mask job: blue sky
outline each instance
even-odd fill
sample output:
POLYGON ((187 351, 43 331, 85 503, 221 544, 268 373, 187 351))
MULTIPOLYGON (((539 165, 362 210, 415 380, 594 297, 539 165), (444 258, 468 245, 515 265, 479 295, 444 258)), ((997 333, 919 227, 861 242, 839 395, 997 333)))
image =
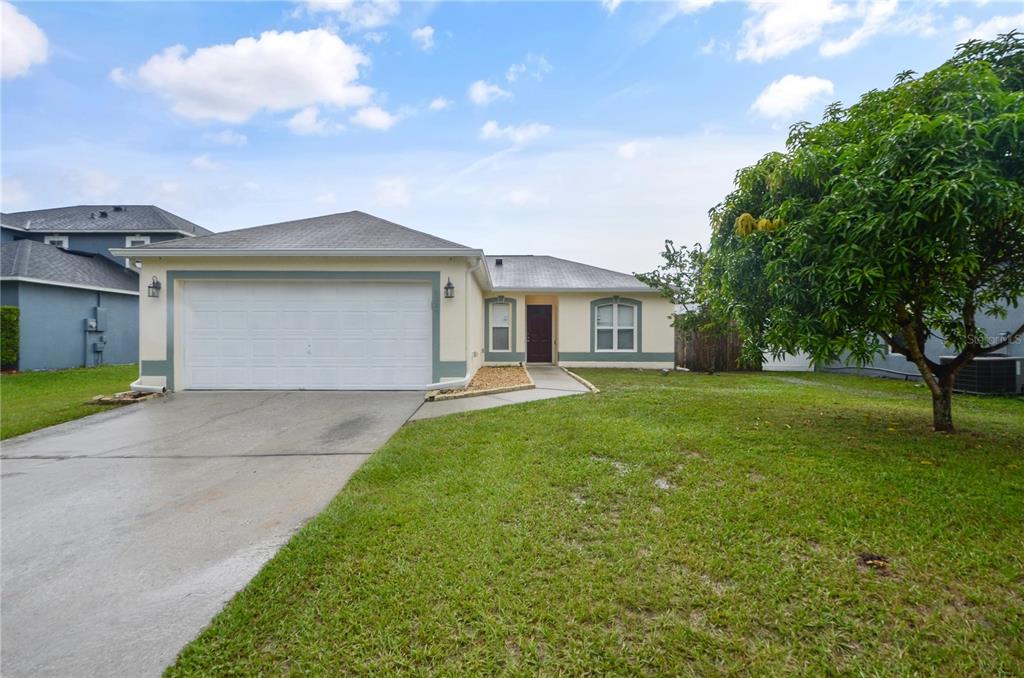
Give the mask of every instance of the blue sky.
POLYGON ((708 238, 707 212, 729 191, 735 171, 783 144, 790 123, 816 119, 829 101, 853 102, 865 90, 888 86, 898 71, 935 68, 965 39, 1024 27, 1024 4, 1017 2, 933 2, 794 0, 790 2, 572 2, 406 3, 357 0, 333 3, 89 3, 3 2, 2 203, 4 212, 80 203, 154 203, 217 231, 358 208, 493 253, 552 254, 629 272, 653 268, 665 237, 687 243, 708 238))

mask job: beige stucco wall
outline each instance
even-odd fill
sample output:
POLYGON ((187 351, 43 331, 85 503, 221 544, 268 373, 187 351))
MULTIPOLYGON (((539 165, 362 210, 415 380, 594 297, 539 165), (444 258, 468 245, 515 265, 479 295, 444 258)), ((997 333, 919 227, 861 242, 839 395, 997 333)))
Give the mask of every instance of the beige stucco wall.
MULTIPOLYGON (((471 361, 466 340, 471 332, 466 321, 476 322, 467 313, 467 304, 472 303, 477 308, 483 304, 471 299, 468 270, 473 262, 463 257, 423 258, 417 257, 367 258, 317 257, 158 257, 144 259, 141 274, 143 289, 155 275, 166 287, 168 271, 396 271, 439 271, 442 288, 449 278, 456 286, 455 299, 440 299, 440 361, 471 361)), ((158 298, 150 298, 144 295, 140 298, 140 361, 167 360, 167 294, 165 289, 158 298)), ((174 346, 183 346, 183 307, 176 302, 174 310, 174 346)), ((183 351, 175 351, 173 368, 177 384, 184 373, 183 351)), ((173 298, 179 302, 188 280, 175 280, 173 298)), ((482 337, 483 331, 481 326, 475 334, 482 337)))
MULTIPOLYGON (((516 300, 516 351, 526 355, 526 307, 531 304, 550 304, 553 308, 553 356, 557 363, 567 366, 588 366, 648 368, 672 367, 673 360, 669 358, 648 361, 628 360, 562 360, 557 357, 561 353, 591 353, 591 301, 616 295, 609 293, 574 293, 542 294, 511 292, 501 292, 501 296, 516 300)), ((670 354, 674 352, 674 334, 670 318, 673 308, 671 303, 656 293, 620 295, 642 303, 641 322, 641 344, 638 352, 648 354, 670 354)), ((506 364, 492 355, 488 365, 506 364)), ((485 298, 494 298, 500 294, 484 292, 485 298)))
MULTIPOLYGON (((559 312, 559 322, 560 352, 591 352, 591 301, 616 295, 609 294, 562 294, 558 296, 559 312)), ((670 302, 657 294, 631 294, 622 297, 638 300, 642 303, 641 324, 641 351, 647 353, 662 353, 674 351, 674 334, 670 318, 673 308, 670 302)))

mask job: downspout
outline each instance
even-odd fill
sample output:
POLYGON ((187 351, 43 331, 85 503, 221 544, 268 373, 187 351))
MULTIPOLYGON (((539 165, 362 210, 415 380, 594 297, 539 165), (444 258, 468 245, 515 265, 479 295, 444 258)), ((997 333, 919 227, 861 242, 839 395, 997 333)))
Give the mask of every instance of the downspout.
MULTIPOLYGON (((464 310, 464 316, 466 316, 465 353, 467 369, 466 373, 463 377, 456 380, 428 384, 425 388, 428 390, 451 389, 463 388, 469 384, 472 374, 470 367, 471 361, 470 337, 471 329, 468 322, 468 296, 466 299, 467 304, 464 310)), ((479 257, 477 263, 473 266, 467 268, 464 277, 464 294, 468 294, 468 280, 470 275, 481 269, 485 262, 483 257, 479 257)))
POLYGON ((141 382, 141 376, 140 379, 130 384, 130 391, 137 393, 163 393, 167 390, 165 386, 154 386, 143 384, 141 382))

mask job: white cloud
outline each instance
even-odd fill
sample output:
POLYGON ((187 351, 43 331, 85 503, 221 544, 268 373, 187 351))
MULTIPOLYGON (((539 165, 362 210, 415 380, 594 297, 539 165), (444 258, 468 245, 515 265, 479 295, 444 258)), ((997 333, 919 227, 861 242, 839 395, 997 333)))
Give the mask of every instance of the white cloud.
POLYGON ((177 181, 162 181, 157 184, 157 190, 161 195, 170 196, 177 195, 180 191, 181 186, 177 181))
POLYGON ((543 80, 544 76, 554 68, 551 65, 543 55, 536 55, 532 53, 528 53, 523 62, 517 63, 512 65, 507 69, 505 77, 508 82, 513 83, 524 76, 529 77, 537 81, 543 80))
POLYGON ((305 136, 318 135, 325 135, 329 133, 330 129, 330 121, 320 117, 320 112, 318 106, 310 106, 301 110, 294 115, 285 123, 287 127, 292 133, 305 136))
POLYGON ((480 135, 482 139, 491 140, 504 140, 509 141, 518 146, 526 144, 549 134, 552 128, 548 125, 537 123, 530 123, 518 126, 514 125, 502 127, 495 121, 488 121, 483 125, 480 135))
POLYGON ((623 0, 601 0, 601 4, 609 14, 614 13, 618 8, 621 4, 623 0))
POLYGON ((821 37, 824 27, 848 19, 852 10, 850 6, 836 3, 832 0, 801 0, 797 2, 773 2, 769 0, 753 0, 750 5, 753 15, 743 23, 743 37, 737 55, 740 60, 748 59, 758 62, 787 54, 816 41, 821 37))
POLYGON ((765 88, 752 105, 751 109, 766 118, 789 118, 803 111, 824 96, 833 94, 834 86, 831 81, 817 77, 807 77, 789 74, 773 82, 765 88))
POLYGON ((863 23, 855 31, 845 38, 840 40, 830 40, 823 43, 820 48, 820 52, 823 56, 830 57, 847 53, 855 49, 871 37, 883 30, 895 14, 898 7, 898 0, 880 0, 868 4, 863 23))
POLYGON ((434 111, 441 111, 450 108, 453 102, 443 97, 437 97, 432 100, 428 106, 429 110, 434 111))
POLYGON ((389 129, 398 122, 399 117, 376 106, 369 106, 361 109, 350 117, 350 122, 359 126, 370 129, 383 131, 389 129))
POLYGON ((366 30, 380 27, 389 24, 400 12, 400 6, 398 0, 308 0, 305 4, 306 9, 313 13, 329 13, 356 30, 366 30))
POLYGON ((218 132, 210 132, 203 135, 204 140, 223 145, 240 146, 246 146, 248 142, 247 135, 231 130, 225 130, 218 132))
POLYGON ((483 80, 479 80, 472 83, 469 88, 468 93, 469 99, 475 104, 479 106, 486 106, 495 101, 501 99, 507 99, 512 97, 512 93, 496 85, 483 80))
POLYGON ((205 154, 195 157, 191 160, 191 164, 194 168, 202 170, 213 170, 218 169, 222 166, 217 162, 208 154, 205 154))
POLYGON ((507 203, 513 205, 518 206, 539 205, 549 203, 549 198, 545 195, 537 193, 531 189, 525 188, 517 188, 509 191, 502 196, 502 200, 507 203))
POLYGON ((423 26, 412 31, 411 36, 418 49, 429 52, 435 47, 434 37, 435 29, 430 26, 423 26))
POLYGON ((649 154, 652 148, 652 143, 639 140, 633 140, 622 144, 618 146, 617 151, 619 157, 629 160, 635 159, 649 154))
POLYGON ((244 122, 261 110, 284 111, 320 104, 342 107, 364 105, 374 90, 358 83, 359 69, 370 61, 361 51, 325 29, 319 28, 298 33, 268 31, 255 38, 243 38, 232 44, 222 44, 198 49, 189 56, 183 45, 173 46, 150 58, 137 72, 138 81, 169 100, 177 114, 190 119, 212 119, 230 123, 244 122))
POLYGON ((14 177, 3 177, 0 181, 0 204, 5 208, 23 203, 28 199, 29 194, 21 180, 14 177))
POLYGON ((2 33, 0 37, 2 60, 2 68, 0 72, 3 78, 13 78, 26 74, 33 65, 45 63, 48 58, 48 41, 44 32, 30 19, 21 13, 10 3, 5 1, 0 4, 0 26, 2 33))
POLYGON ((79 194, 91 199, 102 199, 110 196, 122 188, 120 180, 98 169, 74 171, 71 176, 71 182, 75 191, 79 194))
POLYGON ((108 77, 113 83, 119 86, 129 85, 130 79, 128 75, 122 67, 115 67, 109 72, 108 77))
POLYGON ((1013 15, 996 16, 989 19, 976 25, 972 28, 961 28, 964 32, 963 39, 966 40, 976 39, 981 40, 991 40, 1014 29, 1020 30, 1024 29, 1024 13, 1013 15))
POLYGON ((331 191, 318 195, 313 199, 316 204, 334 204, 337 202, 337 198, 335 192, 331 191))
POLYGON ((386 34, 381 32, 371 31, 363 34, 362 39, 366 42, 374 44, 381 44, 386 40, 387 36, 386 34))
POLYGON ((374 187, 374 200, 376 204, 385 207, 403 207, 408 206, 411 202, 412 198, 408 183, 404 178, 390 178, 379 180, 374 187))
POLYGON ((678 0, 676 5, 681 13, 692 13, 700 11, 709 7, 720 0, 678 0))

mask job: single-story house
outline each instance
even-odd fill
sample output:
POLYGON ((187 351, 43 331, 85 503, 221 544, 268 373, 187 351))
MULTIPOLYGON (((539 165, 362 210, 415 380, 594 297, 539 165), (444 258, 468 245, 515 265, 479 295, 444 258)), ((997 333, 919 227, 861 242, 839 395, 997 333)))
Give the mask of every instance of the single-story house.
POLYGON ((23 370, 56 369, 112 363, 132 363, 138 354, 138 275, 121 264, 97 254, 73 253, 45 243, 27 239, 0 243, 0 305, 19 307, 19 348, 18 367, 23 370))
POLYGON ((1 305, 19 307, 20 322, 19 358, 16 366, 21 370, 58 369, 112 363, 133 363, 138 361, 138 274, 125 257, 115 257, 109 250, 209 234, 204 228, 153 205, 82 205, 0 214, 0 241, 3 252, 3 268, 0 283, 1 305))
POLYGON ((534 362, 573 366, 672 368, 673 360, 672 304, 632 276, 549 256, 485 256, 485 252, 355 211, 116 250, 114 256, 131 258, 141 263, 140 332, 140 376, 135 389, 419 389, 468 380, 482 366, 534 362))

